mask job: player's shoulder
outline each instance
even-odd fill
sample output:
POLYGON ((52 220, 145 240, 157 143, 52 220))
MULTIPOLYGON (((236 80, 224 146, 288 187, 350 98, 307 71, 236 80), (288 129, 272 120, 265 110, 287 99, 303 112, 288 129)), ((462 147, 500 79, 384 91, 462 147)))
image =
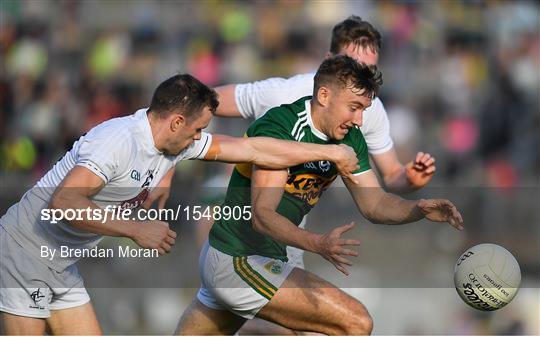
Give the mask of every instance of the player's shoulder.
POLYGON ((345 139, 353 139, 351 140, 363 139, 364 137, 359 126, 354 126, 353 127, 349 129, 349 131, 345 137, 345 139))
POLYGON ((365 111, 363 115, 363 124, 361 128, 363 132, 369 133, 383 127, 387 124, 388 119, 387 112, 380 98, 376 96, 372 101, 372 103, 365 111))
POLYGON ((129 116, 119 117, 110 119, 103 122, 95 126, 88 131, 87 135, 95 137, 99 136, 102 137, 108 137, 116 135, 128 135, 133 124, 132 119, 133 121, 134 114, 129 116))
POLYGON ((371 102, 371 105, 366 109, 366 113, 364 117, 376 116, 380 116, 381 114, 386 115, 386 110, 384 107, 384 105, 379 97, 375 97, 371 102))
POLYGON ((284 100, 278 103, 289 103, 306 96, 312 95, 314 84, 314 77, 315 73, 305 73, 286 78, 280 78, 278 77, 272 78, 262 81, 265 85, 264 87, 259 87, 258 90, 264 90, 265 94, 272 95, 274 96, 274 100, 284 100))
POLYGON ((305 86, 309 88, 311 90, 313 90, 314 78, 315 74, 314 72, 310 72, 310 73, 297 74, 297 75, 290 77, 285 80, 289 82, 289 83, 294 84, 301 86, 305 86))
POLYGON ((311 100, 312 96, 304 96, 291 103, 286 104, 282 104, 269 110, 268 113, 263 116, 272 119, 282 119, 294 121, 299 118, 299 116, 305 115, 307 112, 307 108, 306 103, 311 100))
POLYGON ((348 145, 352 147, 356 150, 363 147, 367 146, 366 143, 365 138, 360 128, 356 126, 350 128, 346 136, 338 143, 342 143, 348 145))
POLYGON ((289 90, 295 89, 297 92, 303 88, 307 88, 308 95, 313 90, 314 77, 315 73, 306 73, 302 74, 298 74, 290 77, 272 77, 250 83, 236 84, 236 90, 240 89, 247 90, 248 93, 251 90, 269 90, 273 91, 286 90, 291 91, 289 90), (253 86, 253 84, 258 84, 257 86, 253 86))
POLYGON ((287 78, 281 77, 274 77, 268 78, 264 80, 268 88, 275 87, 279 88, 290 87, 307 87, 312 91, 313 87, 315 73, 311 72, 312 73, 308 73, 298 74, 287 78))
POLYGON ((367 119, 371 117, 378 117, 384 115, 384 117, 387 113, 383 104, 380 98, 379 97, 375 97, 372 101, 371 105, 367 108, 364 114, 364 118, 367 119))
POLYGON ((306 102, 310 100, 312 96, 305 96, 289 104, 284 104, 270 109, 260 118, 253 123, 250 128, 256 128, 262 126, 276 125, 287 131, 291 131, 297 123, 299 119, 305 118, 307 112, 306 102))
POLYGON ((135 113, 127 116, 114 118, 101 123, 91 129, 82 137, 86 142, 107 144, 112 151, 116 148, 123 148, 130 147, 137 144, 137 142, 145 139, 144 134, 144 129, 143 118, 146 118, 146 109, 141 109, 135 113))

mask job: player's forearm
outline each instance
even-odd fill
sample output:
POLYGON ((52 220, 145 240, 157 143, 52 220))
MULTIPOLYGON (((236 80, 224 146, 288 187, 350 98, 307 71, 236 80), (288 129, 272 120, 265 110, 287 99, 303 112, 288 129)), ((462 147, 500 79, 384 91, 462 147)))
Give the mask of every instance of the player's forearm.
POLYGON ((396 225, 414 222, 418 221, 424 218, 424 215, 418 206, 418 200, 406 200, 389 193, 383 193, 376 203, 366 213, 369 220, 374 223, 396 225))
POLYGON ((101 235, 124 237, 128 237, 133 238, 137 231, 137 222, 130 220, 121 220, 113 219, 112 214, 107 212, 99 207, 86 196, 66 191, 62 191, 54 195, 49 207, 54 210, 70 211, 75 211, 79 216, 72 220, 62 220, 78 229, 101 235))
POLYGON ((174 175, 175 171, 175 167, 173 166, 166 174, 162 179, 158 185, 158 187, 170 187, 171 185, 172 179, 174 175))
POLYGON ((321 235, 307 231, 296 226, 286 218, 282 216, 278 213, 268 208, 269 209, 254 209, 253 216, 253 227, 256 231, 269 237, 286 245, 302 249, 307 251, 316 252, 317 244, 319 242, 321 235))
POLYGON ((401 166, 400 168, 389 174, 383 176, 383 181, 385 186, 385 190, 389 192, 400 194, 409 193, 418 189, 412 185, 407 179, 405 167, 401 166))
POLYGON ((336 145, 320 145, 280 140, 266 137, 254 137, 248 138, 252 152, 252 163, 265 168, 274 169, 282 169, 308 162, 325 160, 335 162, 340 160, 339 156, 344 152, 336 145))

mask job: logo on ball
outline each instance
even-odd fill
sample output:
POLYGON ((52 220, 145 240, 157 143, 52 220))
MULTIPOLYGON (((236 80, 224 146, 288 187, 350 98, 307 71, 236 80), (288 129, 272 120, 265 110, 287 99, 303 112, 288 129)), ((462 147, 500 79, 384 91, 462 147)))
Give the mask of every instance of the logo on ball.
POLYGON ((469 249, 459 257, 456 263, 454 271, 454 281, 456 289, 459 295, 468 305, 479 310, 490 311, 499 309, 507 305, 515 296, 519 288, 521 281, 521 273, 519 265, 517 261, 512 254, 503 247, 493 244, 480 244, 469 249))

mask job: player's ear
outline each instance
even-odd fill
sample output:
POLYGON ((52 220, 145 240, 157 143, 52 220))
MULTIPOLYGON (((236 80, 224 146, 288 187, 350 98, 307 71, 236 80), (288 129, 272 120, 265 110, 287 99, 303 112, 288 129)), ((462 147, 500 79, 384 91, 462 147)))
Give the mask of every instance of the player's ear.
POLYGON ((331 94, 329 88, 324 86, 322 86, 318 89, 317 94, 317 100, 320 105, 324 107, 328 106, 329 99, 331 94))
POLYGON ((327 53, 326 51, 325 58, 326 59, 328 59, 332 57, 333 56, 335 55, 331 52, 329 50, 327 53))
POLYGON ((174 114, 172 119, 171 117, 170 125, 171 131, 175 132, 179 129, 186 124, 186 117, 180 114, 175 114, 174 114))

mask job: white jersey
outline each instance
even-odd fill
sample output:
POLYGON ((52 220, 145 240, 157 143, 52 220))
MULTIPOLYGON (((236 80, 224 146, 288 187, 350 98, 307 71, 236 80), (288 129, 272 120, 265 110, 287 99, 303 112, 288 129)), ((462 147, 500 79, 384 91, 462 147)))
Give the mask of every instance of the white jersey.
MULTIPOLYGON (((105 185, 91 200, 100 207, 113 206, 130 209, 140 206, 144 202, 151 191, 171 168, 180 160, 203 158, 211 145, 212 139, 211 135, 203 132, 201 139, 193 143, 177 156, 169 156, 158 151, 155 147, 145 108, 130 116, 112 119, 96 126, 74 143, 73 148, 31 189, 27 192, 17 204, 13 205, 1 219, 0 223, 11 236, 33 256, 40 258, 40 248, 44 245, 59 252, 60 245, 75 249, 92 248, 101 240, 102 236, 75 228, 69 224, 61 221, 55 224, 42 219, 42 209, 49 207, 50 200, 53 192, 70 170, 77 166, 85 167, 93 172, 104 181, 105 185)), ((60 272, 77 261, 77 258, 66 258, 49 260, 41 258, 48 266, 60 272)))
MULTIPOLYGON (((314 79, 315 73, 299 74, 288 79, 280 78, 271 78, 256 82, 236 85, 235 94, 236 105, 239 111, 244 118, 252 118, 256 119, 260 117, 271 108, 284 104, 288 104, 293 102, 302 97, 313 95, 314 79)), ((363 118, 363 124, 360 129, 366 141, 370 155, 383 153, 389 150, 393 147, 387 113, 380 99, 375 97, 371 106, 364 111, 363 118)))

